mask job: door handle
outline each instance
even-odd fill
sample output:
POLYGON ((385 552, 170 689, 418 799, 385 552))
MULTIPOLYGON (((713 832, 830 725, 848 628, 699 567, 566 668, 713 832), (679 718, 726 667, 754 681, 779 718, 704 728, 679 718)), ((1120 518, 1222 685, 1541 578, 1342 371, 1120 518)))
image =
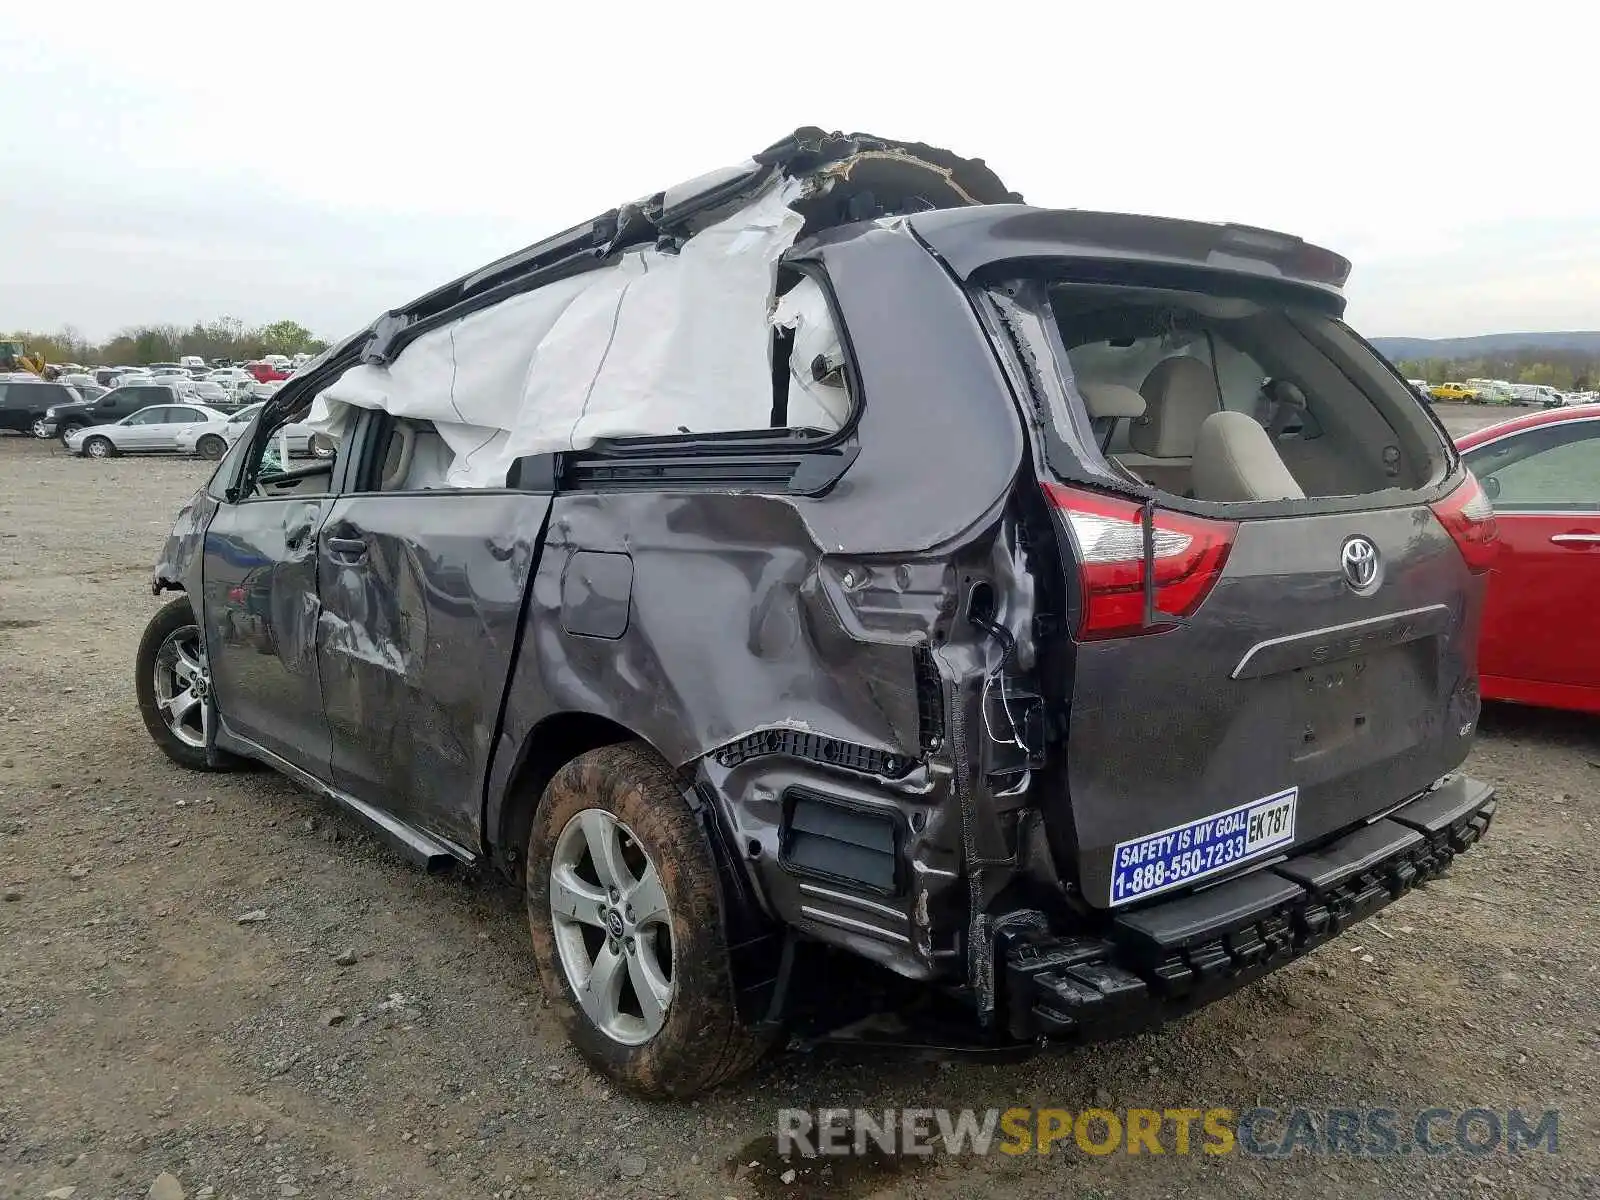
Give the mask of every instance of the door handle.
POLYGON ((1552 535, 1549 540, 1554 544, 1563 545, 1575 545, 1600 544, 1600 533, 1565 533, 1552 535))
POLYGON ((331 557, 347 561, 358 561, 367 554, 367 544, 362 538, 328 537, 323 541, 331 557))

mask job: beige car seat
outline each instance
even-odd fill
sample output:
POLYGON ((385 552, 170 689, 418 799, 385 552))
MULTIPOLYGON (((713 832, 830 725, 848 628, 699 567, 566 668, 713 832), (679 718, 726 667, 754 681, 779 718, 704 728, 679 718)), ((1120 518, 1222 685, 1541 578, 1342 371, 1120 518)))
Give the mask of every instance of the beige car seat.
POLYGON ((1221 410, 1221 398, 1210 366, 1197 358, 1177 356, 1162 360, 1149 372, 1139 390, 1146 404, 1144 415, 1133 421, 1129 436, 1130 453, 1120 456, 1123 465, 1154 486, 1177 495, 1187 493, 1192 456, 1202 423, 1221 410))
POLYGON ((1190 493, 1195 499, 1218 502, 1305 499, 1304 492, 1284 463, 1268 433, 1254 417, 1238 412, 1215 412, 1201 424, 1195 444, 1190 475, 1190 493))
POLYGON ((1102 453, 1106 452, 1114 435, 1117 421, 1123 419, 1136 420, 1146 412, 1146 401, 1137 391, 1124 385, 1095 382, 1078 382, 1078 392, 1083 398, 1102 453))

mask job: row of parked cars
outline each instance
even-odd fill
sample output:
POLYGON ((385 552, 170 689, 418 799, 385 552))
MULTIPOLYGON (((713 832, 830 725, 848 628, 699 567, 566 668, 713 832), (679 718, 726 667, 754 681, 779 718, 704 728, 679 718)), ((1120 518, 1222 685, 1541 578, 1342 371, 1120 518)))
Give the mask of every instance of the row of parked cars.
MULTIPOLYGON (((200 402, 191 391, 170 378, 152 377, 87 394, 88 389, 58 381, 48 382, 29 375, 0 377, 0 427, 40 438, 57 437, 70 452, 96 458, 139 453, 179 453, 219 460, 247 427, 266 397, 245 404, 200 402)), ((332 456, 332 444, 312 443, 311 431, 300 425, 284 430, 290 452, 332 456)))
POLYGON ((1411 384, 1419 389, 1426 399, 1476 403, 1502 404, 1529 407, 1559 408, 1591 404, 1600 400, 1600 395, 1593 391, 1563 392, 1548 385, 1516 384, 1493 380, 1469 380, 1465 383, 1450 382, 1434 385, 1412 379, 1411 384))

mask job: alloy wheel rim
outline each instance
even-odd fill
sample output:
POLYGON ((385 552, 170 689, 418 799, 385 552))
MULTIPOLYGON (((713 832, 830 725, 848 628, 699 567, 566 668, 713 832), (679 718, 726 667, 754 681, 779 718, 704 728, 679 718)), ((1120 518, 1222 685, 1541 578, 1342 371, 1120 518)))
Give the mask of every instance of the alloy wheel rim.
POLYGON ((87 447, 87 451, 90 456, 101 458, 108 457, 109 451, 109 446, 103 441, 97 439, 90 442, 87 447))
POLYGON ((197 749, 204 748, 210 720, 210 679, 202 652, 198 626, 191 625, 179 628, 169 635, 157 650, 154 666, 154 692, 158 709, 169 731, 184 745, 197 749))
POLYGON ((568 983, 587 1017, 605 1036, 625 1045, 643 1044, 655 1036, 665 1023, 675 991, 675 941, 669 903, 653 860, 630 828, 602 809, 586 809, 572 816, 558 836, 549 871, 550 905, 557 955, 568 983))

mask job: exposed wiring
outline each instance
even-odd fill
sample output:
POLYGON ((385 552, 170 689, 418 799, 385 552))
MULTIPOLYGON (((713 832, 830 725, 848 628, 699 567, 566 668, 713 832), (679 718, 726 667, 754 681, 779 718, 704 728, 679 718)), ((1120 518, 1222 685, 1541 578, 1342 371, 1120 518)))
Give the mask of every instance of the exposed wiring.
POLYGON ((1030 748, 1020 739, 1018 723, 1009 705, 1009 697, 1004 678, 1004 672, 1015 651, 1015 640, 1010 631, 994 622, 969 614, 969 619, 975 626, 986 631, 1000 645, 1002 652, 998 662, 989 667, 986 663, 986 674, 980 697, 980 708, 985 731, 992 741, 1000 745, 1013 745, 1027 754, 1031 754, 1030 748), (990 690, 998 681, 1001 704, 1010 728, 1010 737, 1000 738, 992 728, 988 704, 990 690))

